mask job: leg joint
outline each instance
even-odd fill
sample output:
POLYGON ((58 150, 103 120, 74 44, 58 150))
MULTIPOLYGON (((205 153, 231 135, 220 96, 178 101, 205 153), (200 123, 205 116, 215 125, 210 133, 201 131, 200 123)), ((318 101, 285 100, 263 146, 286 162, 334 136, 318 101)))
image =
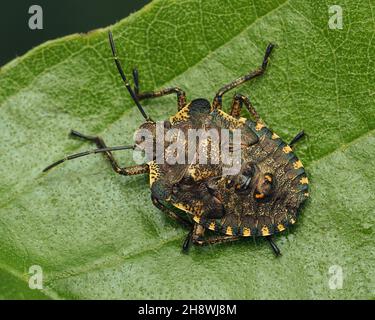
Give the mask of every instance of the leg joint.
POLYGON ((206 244, 204 240, 200 237, 197 237, 193 235, 192 238, 192 243, 193 241, 194 245, 203 246, 206 244))

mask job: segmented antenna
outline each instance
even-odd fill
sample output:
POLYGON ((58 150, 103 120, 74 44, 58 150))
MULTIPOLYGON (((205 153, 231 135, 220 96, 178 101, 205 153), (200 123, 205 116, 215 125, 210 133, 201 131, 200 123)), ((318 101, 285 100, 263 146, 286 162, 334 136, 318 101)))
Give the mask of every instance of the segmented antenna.
POLYGON ((117 54, 117 52, 113 38, 112 32, 110 30, 108 34, 113 57, 117 68, 124 83, 133 100, 137 106, 142 115, 146 120, 147 121, 152 121, 150 117, 148 117, 140 103, 135 92, 134 92, 129 83, 122 68, 119 60, 117 54))
POLYGON ((58 165, 68 160, 70 160, 84 156, 88 155, 93 154, 111 151, 124 150, 131 149, 135 150, 135 146, 114 146, 116 147, 111 147, 96 149, 86 151, 66 156, 66 157, 55 162, 43 169, 43 173, 58 165))

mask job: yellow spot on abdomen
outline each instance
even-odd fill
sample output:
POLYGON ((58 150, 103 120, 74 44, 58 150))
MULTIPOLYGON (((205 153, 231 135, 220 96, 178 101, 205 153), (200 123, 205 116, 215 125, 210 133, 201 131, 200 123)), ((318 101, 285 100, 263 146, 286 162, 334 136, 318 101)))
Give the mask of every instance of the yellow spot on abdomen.
POLYGON ((228 226, 225 233, 228 235, 233 235, 233 231, 231 227, 229 226, 228 226))
POLYGON ((260 131, 264 126, 265 128, 265 125, 263 123, 259 122, 258 122, 255 127, 256 131, 260 131))
POLYGON ((270 234, 269 230, 267 226, 263 226, 263 228, 261 230, 262 236, 266 236, 270 235, 270 234))
POLYGON ((196 215, 196 216, 193 217, 193 219, 196 223, 200 223, 201 218, 200 217, 196 215))
POLYGON ((284 225, 280 223, 280 224, 277 225, 278 232, 279 230, 280 232, 284 230, 285 230, 285 226, 284 225))
POLYGON ((273 133, 271 138, 274 140, 279 138, 279 136, 275 133, 273 133))
POLYGON ((209 229, 214 231, 215 229, 215 222, 211 222, 208 228, 209 229))
POLYGON ((250 228, 243 228, 242 236, 243 235, 245 237, 252 235, 251 234, 250 228))
POLYGON ((295 169, 299 169, 299 168, 303 167, 303 166, 300 160, 298 160, 294 163, 293 164, 293 165, 295 169))
POLYGON ((291 147, 287 145, 287 147, 286 145, 283 149, 283 152, 287 154, 291 152, 292 152, 292 151, 291 147))
POLYGON ((247 120, 248 119, 242 117, 238 119, 238 122, 241 124, 245 124, 247 120))
POLYGON ((300 179, 300 183, 303 184, 308 184, 308 178, 307 177, 303 177, 300 179))

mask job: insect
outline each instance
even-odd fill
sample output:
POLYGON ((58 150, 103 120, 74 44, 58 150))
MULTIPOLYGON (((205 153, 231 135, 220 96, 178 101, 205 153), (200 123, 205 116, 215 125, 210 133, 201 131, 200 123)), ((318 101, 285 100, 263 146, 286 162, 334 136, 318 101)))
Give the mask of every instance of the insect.
MULTIPOLYGON (((241 94, 234 94, 229 115, 222 110, 222 96, 245 82, 260 76, 266 71, 273 44, 267 46, 261 66, 255 70, 240 77, 220 88, 211 103, 207 99, 200 98, 188 102, 184 91, 178 87, 171 87, 157 91, 140 92, 138 70, 133 68, 134 89, 129 83, 119 61, 112 33, 109 31, 109 42, 117 69, 129 93, 145 120, 138 130, 146 129, 152 133, 153 148, 161 141, 156 138, 156 122, 147 115, 140 100, 159 97, 170 94, 177 94, 178 112, 163 123, 163 130, 177 129, 184 133, 191 129, 215 129, 221 132, 224 128, 230 132, 240 129, 241 133, 239 148, 241 152, 236 173, 227 175, 223 174, 224 163, 219 160, 214 164, 208 163, 189 162, 185 164, 158 163, 155 156, 144 164, 125 167, 121 167, 113 156, 112 151, 129 149, 136 150, 143 140, 136 140, 134 145, 112 147, 108 147, 101 137, 85 135, 73 130, 70 135, 95 143, 99 148, 70 155, 46 167, 44 172, 65 161, 96 153, 104 153, 115 172, 125 175, 149 174, 150 180, 151 198, 154 205, 173 219, 190 229, 182 246, 183 250, 187 251, 191 243, 202 245, 235 241, 245 237, 265 237, 276 255, 281 254, 271 235, 285 230, 296 222, 301 205, 308 197, 308 179, 302 164, 293 151, 294 144, 303 137, 304 131, 299 132, 289 143, 285 143, 279 136, 268 128, 258 114, 248 97, 241 94), (241 117, 241 110, 244 105, 251 118, 241 117)), ((207 147, 213 145, 215 139, 208 137, 204 141, 207 147)), ((218 138, 222 146, 225 141, 218 138)), ((231 139, 226 143, 231 146, 231 139)), ((194 149, 196 157, 198 152, 194 149)))

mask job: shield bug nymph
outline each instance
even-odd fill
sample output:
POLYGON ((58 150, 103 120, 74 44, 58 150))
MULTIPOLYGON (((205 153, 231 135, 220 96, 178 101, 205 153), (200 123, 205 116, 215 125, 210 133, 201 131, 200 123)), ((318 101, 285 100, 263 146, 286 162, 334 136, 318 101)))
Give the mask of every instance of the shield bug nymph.
MULTIPOLYGON (((118 59, 112 33, 109 31, 109 42, 117 69, 131 97, 145 120, 138 130, 146 130, 151 133, 153 153, 149 160, 143 164, 120 168, 111 151, 139 148, 144 141, 137 138, 134 144, 128 146, 108 147, 100 137, 85 135, 73 130, 70 135, 96 143, 98 148, 68 156, 46 167, 44 172, 65 161, 96 153, 104 153, 115 172, 125 175, 149 174, 152 203, 173 219, 190 229, 183 244, 183 250, 187 250, 191 242, 198 245, 202 245, 235 241, 244 237, 266 237, 277 256, 281 252, 271 238, 273 234, 283 231, 295 223, 301 206, 308 196, 308 179, 302 164, 293 151, 294 144, 304 135, 303 130, 295 136, 290 143, 286 143, 266 126, 251 103, 248 97, 240 94, 234 94, 229 114, 222 111, 222 98, 225 93, 248 81, 264 74, 274 45, 270 43, 266 49, 262 63, 259 68, 238 78, 219 89, 211 104, 207 99, 200 98, 188 102, 184 91, 178 87, 171 87, 156 91, 140 92, 139 88, 138 71, 134 68, 133 73, 134 88, 130 85, 118 59), (154 151, 160 148, 160 137, 156 137, 157 123, 148 116, 141 104, 141 100, 159 97, 176 93, 178 109, 177 113, 164 122, 162 133, 163 149, 168 155, 168 148, 181 135, 187 134, 192 129, 205 131, 213 129, 219 132, 226 130, 230 132, 232 138, 226 139, 205 135, 200 142, 204 147, 193 150, 193 156, 185 157, 194 160, 183 163, 171 163, 167 161, 157 161, 158 154, 154 151), (238 149, 240 157, 237 161, 237 170, 233 173, 223 173, 226 164, 220 152, 210 156, 210 162, 202 163, 196 160, 204 149, 212 149, 215 142, 220 146, 227 145, 231 155, 238 149), (240 130, 240 138, 236 148, 232 137, 235 130, 240 130), (169 140, 164 137, 171 129, 180 132, 169 140), (240 117, 243 105, 250 114, 249 118, 240 117), (211 236, 204 235, 207 229, 211 231, 211 236)), ((182 148, 183 152, 191 152, 185 143, 182 148)), ((165 153, 161 159, 165 160, 165 153)))

